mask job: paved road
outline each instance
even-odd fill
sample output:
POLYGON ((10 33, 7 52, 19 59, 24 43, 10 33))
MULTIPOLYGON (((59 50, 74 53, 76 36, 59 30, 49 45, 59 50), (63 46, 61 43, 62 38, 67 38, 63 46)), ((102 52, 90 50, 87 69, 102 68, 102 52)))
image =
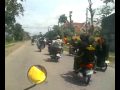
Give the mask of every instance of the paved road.
POLYGON ((46 48, 40 53, 35 45, 33 46, 29 43, 31 42, 26 42, 25 44, 15 51, 5 58, 5 90, 23 90, 28 87, 32 85, 33 84, 29 82, 27 78, 27 71, 30 66, 35 64, 39 64, 45 66, 45 69, 46 67, 48 73, 47 82, 40 85, 38 85, 30 89, 31 90, 115 90, 115 69, 111 67, 109 67, 105 73, 101 72, 97 72, 96 74, 92 75, 92 80, 88 86, 83 86, 80 82, 80 81, 75 78, 72 77, 73 73, 72 74, 73 68, 72 70, 73 64, 73 57, 69 56, 68 57, 65 53, 62 57, 59 63, 49 62, 48 60, 49 56, 46 48))

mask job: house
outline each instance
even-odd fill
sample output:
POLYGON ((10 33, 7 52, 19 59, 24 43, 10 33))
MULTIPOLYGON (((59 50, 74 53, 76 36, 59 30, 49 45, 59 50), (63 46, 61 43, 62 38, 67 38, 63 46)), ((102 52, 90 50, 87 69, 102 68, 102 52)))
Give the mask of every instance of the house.
POLYGON ((75 28, 75 32, 79 33, 82 28, 83 28, 84 24, 85 23, 73 23, 73 27, 75 28))
MULTIPOLYGON (((76 23, 72 23, 73 28, 74 26, 75 32, 79 34, 82 29, 84 29, 85 23, 78 23, 74 22, 76 23)), ((67 22, 64 24, 64 28, 69 28, 70 26, 69 22, 67 22)))

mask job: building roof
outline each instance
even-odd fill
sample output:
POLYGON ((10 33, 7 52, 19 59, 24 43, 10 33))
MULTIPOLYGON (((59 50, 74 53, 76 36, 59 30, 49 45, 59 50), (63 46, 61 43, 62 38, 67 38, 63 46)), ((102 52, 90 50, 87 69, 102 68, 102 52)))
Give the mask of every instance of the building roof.
MULTIPOLYGON (((76 23, 72 23, 73 27, 74 27, 76 32, 79 32, 84 25, 86 23, 80 23, 74 22, 76 23)), ((65 23, 64 26, 65 27, 69 27, 69 23, 65 23)))
POLYGON ((73 23, 73 27, 74 26, 76 32, 79 32, 80 31, 84 24, 85 23, 73 23))

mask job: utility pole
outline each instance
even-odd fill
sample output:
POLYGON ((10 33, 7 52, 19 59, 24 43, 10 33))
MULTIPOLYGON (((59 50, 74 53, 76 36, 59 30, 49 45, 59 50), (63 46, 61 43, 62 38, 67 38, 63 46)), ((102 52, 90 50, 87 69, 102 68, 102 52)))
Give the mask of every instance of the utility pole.
POLYGON ((72 15, 71 16, 72 12, 72 11, 69 12, 70 24, 70 30, 71 28, 71 21, 72 23, 71 19, 72 15))
MULTIPOLYGON (((72 15, 72 11, 69 11, 69 15, 70 21, 70 27, 69 25, 70 29, 70 32, 72 32, 72 20, 71 19, 72 15)), ((72 38, 72 37, 71 36, 71 38, 72 38)))
POLYGON ((86 34, 88 30, 87 31, 88 26, 87 28, 88 16, 88 8, 86 8, 86 26, 85 24, 86 28, 86 34))

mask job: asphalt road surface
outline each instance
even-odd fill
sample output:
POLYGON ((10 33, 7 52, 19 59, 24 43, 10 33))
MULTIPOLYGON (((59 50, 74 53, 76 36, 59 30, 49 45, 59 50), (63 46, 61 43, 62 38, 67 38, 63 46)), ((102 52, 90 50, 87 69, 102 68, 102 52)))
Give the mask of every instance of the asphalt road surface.
POLYGON ((78 78, 73 77, 74 73, 73 72, 73 58, 72 56, 68 56, 67 53, 64 53, 58 63, 52 62, 49 61, 50 56, 48 54, 47 47, 41 51, 40 53, 35 44, 32 46, 30 42, 27 42, 15 51, 5 58, 5 90, 23 90, 33 85, 28 79, 27 76, 27 72, 30 66, 33 65, 43 65, 47 70, 48 75, 47 77, 47 81, 44 83, 40 85, 30 88, 30 90, 115 90, 115 68, 109 67, 108 68, 106 72, 102 72, 98 71, 97 73, 92 75, 91 81, 89 85, 88 86, 84 86, 80 81, 78 78))

